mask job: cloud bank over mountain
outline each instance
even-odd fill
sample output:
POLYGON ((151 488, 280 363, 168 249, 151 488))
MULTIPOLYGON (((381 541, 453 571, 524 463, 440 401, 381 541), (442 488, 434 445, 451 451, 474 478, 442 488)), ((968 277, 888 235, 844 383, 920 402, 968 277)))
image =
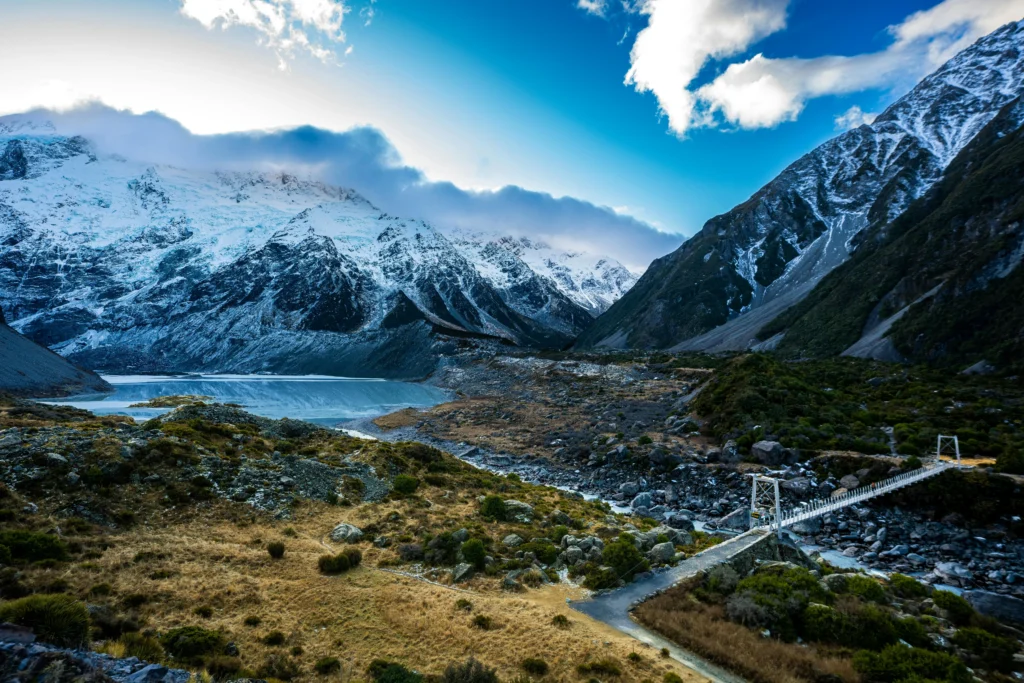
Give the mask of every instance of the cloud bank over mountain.
POLYGON ((41 110, 0 118, 0 125, 16 127, 28 122, 51 122, 59 134, 80 135, 94 142, 98 151, 150 163, 211 170, 280 170, 357 190, 382 209, 392 214, 427 220, 440 225, 544 240, 555 248, 611 255, 636 272, 644 270, 650 261, 678 247, 683 237, 661 232, 646 223, 604 207, 570 197, 558 197, 512 185, 489 191, 466 190, 449 182, 433 181, 418 169, 404 164, 398 151, 380 130, 366 126, 339 133, 312 127, 219 135, 195 135, 175 121, 158 113, 135 115, 95 103, 65 111, 41 110))

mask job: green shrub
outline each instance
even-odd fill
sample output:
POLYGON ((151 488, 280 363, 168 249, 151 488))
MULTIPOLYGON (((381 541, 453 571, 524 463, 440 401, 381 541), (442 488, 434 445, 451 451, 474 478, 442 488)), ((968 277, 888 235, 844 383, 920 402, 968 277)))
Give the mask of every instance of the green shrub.
POLYGON ((486 667, 471 656, 464 664, 452 663, 447 666, 441 677, 442 683, 500 683, 495 669, 486 667))
POLYGON ((642 661, 642 656, 638 653, 634 651, 627 655, 627 659, 634 663, 638 663, 642 661))
POLYGON ((674 672, 666 672, 663 677, 663 683, 683 683, 683 679, 679 675, 674 672))
POLYGON ((477 570, 481 570, 485 567, 486 549, 482 540, 474 538, 466 541, 462 544, 461 548, 463 556, 466 562, 473 565, 477 570))
POLYGON ((348 559, 350 570, 360 566, 362 559, 362 553, 358 548, 350 547, 343 551, 344 556, 348 559))
POLYGON ((278 646, 283 645, 286 639, 285 634, 277 629, 267 634, 261 641, 266 645, 271 646, 278 646))
POLYGON ((459 598, 455 604, 457 609, 465 611, 471 611, 473 606, 472 602, 464 598, 459 598))
POLYGON ((932 599, 936 606, 946 611, 949 615, 951 620, 958 625, 965 625, 969 623, 974 615, 974 609, 964 598, 952 592, 943 590, 936 590, 932 595, 932 599))
POLYGON ((48 534, 19 530, 0 531, 0 545, 7 547, 13 560, 18 561, 35 562, 45 560, 63 561, 68 559, 67 547, 58 537, 48 534))
POLYGON ((192 613, 203 618, 208 618, 212 617, 213 613, 213 609, 208 606, 199 606, 195 608, 192 613))
POLYGON ((340 671, 341 667, 341 661, 336 657, 325 657, 316 661, 314 665, 314 670, 321 675, 328 675, 340 671))
POLYGON ((491 495, 486 497, 481 503, 480 512, 483 517, 489 519, 496 521, 505 521, 507 513, 506 509, 505 502, 502 498, 498 496, 491 495))
POLYGON ((4 566, 12 564, 12 555, 10 549, 5 545, 0 545, 0 566, 4 566))
POLYGON ((262 623, 262 619, 259 616, 251 615, 245 618, 243 622, 245 626, 252 627, 258 626, 262 623))
POLYGON ((195 662, 206 656, 220 653, 224 646, 224 640, 221 633, 196 626, 184 626, 169 630, 160 636, 160 643, 168 654, 174 658, 183 662, 195 662))
POLYGON ((265 679, 275 679, 286 681, 291 680, 299 675, 299 668, 297 663, 293 660, 285 655, 275 653, 267 656, 263 664, 258 668, 257 673, 258 677, 265 679))
POLYGON ((632 536, 624 533, 615 541, 605 546, 602 557, 603 562, 614 569, 618 577, 628 582, 636 573, 646 571, 649 565, 641 552, 636 546, 632 536))
POLYGON ((884 590, 881 584, 875 579, 859 574, 849 574, 847 576, 845 592, 860 597, 865 600, 881 604, 886 602, 886 598, 884 590))
POLYGON ((923 679, 933 681, 944 681, 948 683, 970 683, 971 676, 962 662, 949 654, 900 645, 892 645, 877 653, 863 650, 853 656, 853 665, 856 671, 861 674, 866 683, 918 683, 923 679))
POLYGON ((241 661, 238 657, 226 656, 216 656, 208 659, 206 663, 206 669, 213 680, 220 681, 229 680, 237 677, 238 672, 242 669, 242 665, 241 661))
POLYGON ((320 557, 318 561, 318 568, 321 573, 329 575, 334 575, 343 573, 349 570, 350 566, 350 562, 348 556, 343 553, 336 555, 325 555, 320 557))
POLYGON ((102 583, 91 586, 88 592, 91 597, 100 597, 109 596, 113 590, 109 583, 102 583))
POLYGON ((616 677, 621 675, 621 669, 618 663, 614 659, 607 658, 603 659, 582 663, 577 666, 577 672, 581 675, 597 675, 614 676, 616 677))
POLYGON ((400 664, 388 662, 389 661, 377 659, 372 661, 368 668, 368 672, 371 678, 377 683, 422 683, 423 677, 400 664))
POLYGON ((617 587, 619 583, 618 575, 614 569, 610 567, 599 567, 592 564, 585 569, 585 578, 583 582, 583 586, 591 590, 603 590, 617 587))
POLYGON ((272 542, 268 544, 267 549, 268 553, 272 559, 279 559, 283 558, 285 551, 285 546, 283 542, 272 542))
POLYGON ((569 529, 564 525, 556 525, 551 531, 551 537, 554 544, 560 545, 563 538, 569 533, 569 529))
POLYGON ((482 630, 490 630, 493 626, 492 620, 488 615, 476 614, 471 622, 473 626, 482 630))
POLYGON ((559 553, 559 549, 551 543, 543 542, 535 542, 531 541, 520 546, 516 549, 525 552, 532 552, 540 563, 547 565, 553 564, 557 559, 559 553))
POLYGON ((924 585, 913 578, 905 575, 896 573, 891 575, 889 579, 889 586, 893 593, 899 597, 906 598, 921 598, 927 596, 927 589, 924 585))
POLYGON ((810 604, 805 610, 803 616, 803 634, 807 640, 831 643, 840 643, 849 636, 850 624, 847 616, 830 607, 820 604, 810 604))
POLYGON ((995 635, 979 628, 965 627, 957 630, 952 639, 954 644, 970 653, 980 668, 993 668, 1004 673, 1011 673, 1014 663, 1013 658, 1018 650, 1018 644, 1013 640, 995 635))
POLYGON ((42 595, 36 594, 0 605, 0 622, 8 622, 30 628, 40 641, 66 647, 78 647, 88 642, 90 621, 89 613, 84 604, 65 594, 42 595))
POLYGON ((118 641, 125 647, 125 657, 136 657, 142 661, 151 662, 158 662, 162 660, 164 656, 164 651, 160 643, 156 638, 144 635, 138 632, 124 633, 118 641))
POLYGON ((419 479, 410 475, 400 474, 395 477, 393 484, 393 488, 396 493, 406 496, 414 494, 420 485, 419 479))
POLYGON ((652 443, 652 438, 645 434, 645 435, 640 436, 638 440, 638 444, 643 445, 647 445, 652 443))
POLYGON ((558 628, 564 629, 570 627, 570 622, 567 616, 561 614, 555 615, 552 619, 552 625, 558 628))
POLYGON ((294 645, 290 650, 291 656, 298 657, 304 654, 304 648, 299 645, 294 645))
POLYGON ((912 617, 905 617, 892 620, 897 638, 915 647, 930 649, 933 645, 927 631, 922 623, 919 619, 912 617))
POLYGON ((521 668, 529 674, 536 676, 546 676, 549 670, 549 666, 546 661, 541 658, 531 657, 527 657, 521 663, 521 668))

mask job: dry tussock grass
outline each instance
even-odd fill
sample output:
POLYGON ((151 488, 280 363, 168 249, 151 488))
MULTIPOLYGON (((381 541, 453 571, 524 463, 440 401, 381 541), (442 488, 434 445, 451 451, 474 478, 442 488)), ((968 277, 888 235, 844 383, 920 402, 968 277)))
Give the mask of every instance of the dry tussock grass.
POLYGON ((859 676, 853 669, 850 659, 837 656, 819 648, 784 643, 771 638, 763 638, 758 632, 726 620, 722 607, 700 603, 687 593, 685 587, 678 587, 641 605, 634 614, 641 623, 697 654, 738 674, 753 683, 811 683, 825 676, 834 676, 851 683, 859 681, 859 676))
MULTIPOLYGON (((448 663, 473 656, 496 668, 504 681, 522 674, 520 663, 526 657, 541 657, 551 665, 551 680, 577 680, 576 666, 588 658, 614 657, 623 665, 622 683, 660 679, 669 669, 696 683, 700 677, 625 636, 566 608, 565 597, 580 597, 567 587, 549 587, 518 594, 502 593, 496 579, 475 578, 471 595, 374 569, 374 562, 389 552, 364 547, 364 566, 336 577, 318 574, 316 559, 334 545, 324 541, 324 536, 338 521, 357 521, 368 514, 365 506, 348 509, 319 505, 302 505, 291 522, 229 523, 216 505, 190 520, 140 528, 113 537, 114 546, 91 565, 73 567, 63 575, 79 592, 100 581, 112 584, 111 604, 119 604, 126 595, 142 593, 151 599, 138 609, 148 626, 164 630, 189 623, 222 630, 239 646, 244 666, 255 670, 271 652, 286 653, 297 644, 305 651, 298 659, 304 680, 316 678, 311 665, 320 657, 337 656, 345 663, 344 677, 364 678, 367 664, 374 658, 389 658, 428 673, 441 673, 448 663), (260 640, 272 630, 282 631, 288 638, 282 647, 269 647, 260 640), (271 560, 265 544, 279 540, 287 546, 283 560, 271 560), (489 615, 495 626, 484 632, 470 623, 475 614, 489 615), (572 623, 569 629, 558 629, 551 622, 556 613, 566 615, 572 623), (471 613, 455 608, 455 601, 466 597, 474 603, 471 613), (192 613, 197 606, 213 607, 213 615, 206 619, 192 613), (644 658, 637 664, 626 659, 632 650, 641 652, 644 658), (245 626, 246 617, 260 617, 260 626, 245 626), (282 535, 290 525, 298 537, 282 535)), ((386 514, 386 508, 374 511, 374 516, 386 514)))

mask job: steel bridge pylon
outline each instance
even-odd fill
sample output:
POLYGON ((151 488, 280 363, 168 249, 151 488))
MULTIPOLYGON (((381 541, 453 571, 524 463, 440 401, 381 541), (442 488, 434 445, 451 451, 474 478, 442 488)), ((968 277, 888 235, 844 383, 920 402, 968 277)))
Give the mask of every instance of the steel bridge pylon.
POLYGON ((758 526, 763 526, 762 520, 767 516, 770 528, 774 528, 780 539, 782 535, 781 518, 781 504, 779 484, 779 479, 751 473, 752 485, 749 528, 753 529, 758 526))
POLYGON ((941 456, 945 454, 951 456, 955 456, 957 465, 961 465, 961 456, 959 446, 958 437, 939 434, 937 437, 937 447, 935 459, 937 462, 941 460, 941 456))

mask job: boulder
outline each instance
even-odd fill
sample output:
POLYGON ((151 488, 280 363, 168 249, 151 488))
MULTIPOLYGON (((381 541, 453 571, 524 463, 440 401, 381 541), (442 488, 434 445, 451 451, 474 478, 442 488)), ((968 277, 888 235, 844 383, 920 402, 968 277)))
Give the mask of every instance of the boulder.
POLYGON ((459 563, 454 569, 452 573, 452 583, 461 583, 470 580, 474 573, 474 566, 468 563, 459 563))
POLYGON ((330 533, 329 537, 332 541, 336 542, 355 543, 360 541, 363 536, 362 530, 353 525, 345 523, 338 524, 330 533))
POLYGON ((836 573, 825 576, 822 580, 822 582, 828 590, 837 593, 844 593, 847 589, 847 575, 842 573, 836 573))
POLYGON ((504 546, 511 547, 517 547, 523 544, 524 540, 519 536, 515 534, 510 534, 503 538, 502 542, 504 546))
POLYGON ((954 562, 939 562, 935 566, 933 570, 939 580, 950 585, 956 586, 969 584, 974 578, 973 572, 962 565, 954 562))
POLYGON ((549 517, 552 523, 559 525, 568 525, 571 521, 569 514, 557 509, 553 511, 549 517))
POLYGON ((840 486, 850 491, 860 487, 860 480, 855 475, 849 474, 841 478, 839 481, 840 486))
POLYGON ((974 590, 964 592, 963 597, 981 614, 1003 621, 1024 624, 1024 600, 1008 595, 997 594, 988 591, 974 590))
POLYGON ((675 555, 675 549, 673 543, 669 542, 655 544, 647 554, 647 557, 653 562, 665 563, 671 561, 675 555))
POLYGON ((814 535, 821 531, 822 527, 822 521, 820 517, 816 517, 798 522, 792 525, 790 528, 794 533, 802 535, 814 535))
POLYGON ((533 516, 533 508, 529 504, 515 500, 506 500, 505 505, 506 515, 512 520, 521 523, 531 523, 533 516))
POLYGON ((462 543, 466 542, 469 538, 469 533, 467 529, 462 528, 452 533, 452 539, 458 543, 462 543))
POLYGON ((571 546, 562 553, 563 562, 567 565, 572 566, 583 560, 584 556, 584 551, 576 546, 571 546))
POLYGON ((781 443, 774 441, 757 441, 751 448, 751 454, 756 461, 767 466, 776 467, 786 463, 788 460, 788 453, 781 443))
POLYGON ((694 524, 686 515, 678 514, 672 514, 666 517, 665 522, 666 525, 675 529, 686 531, 690 531, 694 530, 694 524))
POLYGON ((649 508, 653 505, 653 498, 649 492, 643 492, 634 497, 631 503, 631 507, 635 510, 640 507, 649 508))
POLYGON ((737 530, 745 530, 749 528, 750 524, 750 511, 746 508, 740 508, 715 521, 718 528, 723 528, 737 530))
POLYGON ((780 488, 788 491, 799 497, 806 497, 810 495, 812 491, 812 487, 810 479, 806 477, 797 477, 784 481, 780 483, 780 488))
POLYGON ((639 493, 640 489, 639 485, 635 482, 623 482, 619 487, 619 491, 627 497, 631 498, 635 496, 639 493))

